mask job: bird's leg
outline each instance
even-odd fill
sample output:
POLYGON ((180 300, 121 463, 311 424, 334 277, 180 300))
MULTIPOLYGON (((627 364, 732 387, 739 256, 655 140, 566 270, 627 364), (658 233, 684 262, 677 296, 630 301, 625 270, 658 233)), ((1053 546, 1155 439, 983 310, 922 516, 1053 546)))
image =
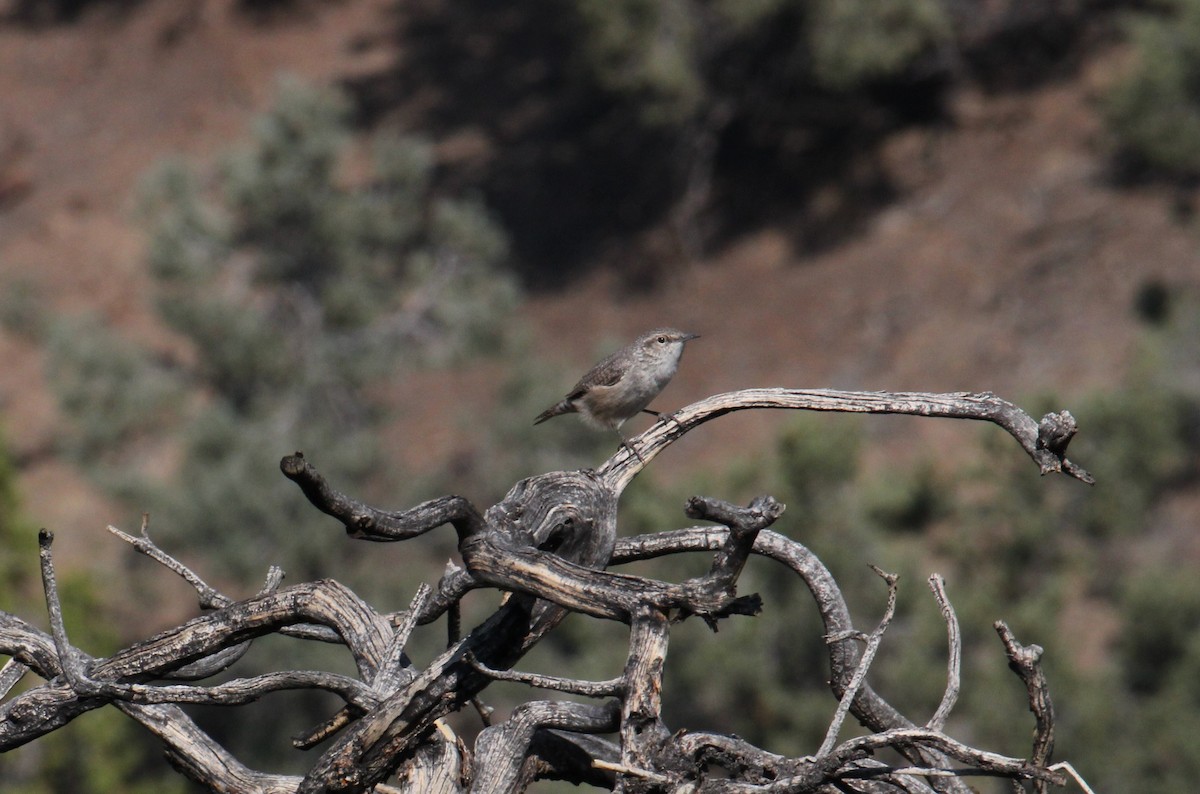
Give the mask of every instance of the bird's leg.
POLYGON ((660 412, 647 408, 643 408, 640 412, 646 413, 652 415, 661 419, 662 415, 660 412))
POLYGON ((637 457, 640 462, 645 463, 645 459, 640 454, 621 434, 619 430, 615 430, 620 440, 620 445, 637 457))

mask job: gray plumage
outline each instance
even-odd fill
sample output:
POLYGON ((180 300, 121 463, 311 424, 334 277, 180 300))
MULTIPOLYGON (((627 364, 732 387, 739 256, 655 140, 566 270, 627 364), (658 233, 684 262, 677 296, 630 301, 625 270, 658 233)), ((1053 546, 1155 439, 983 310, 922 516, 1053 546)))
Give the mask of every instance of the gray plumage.
POLYGON ((647 407, 674 376, 686 342, 699 336, 671 328, 659 328, 644 334, 632 343, 608 356, 587 372, 563 399, 540 414, 534 421, 535 425, 555 416, 567 413, 579 413, 584 420, 597 427, 617 431, 624 422, 640 412, 658 414, 647 407))

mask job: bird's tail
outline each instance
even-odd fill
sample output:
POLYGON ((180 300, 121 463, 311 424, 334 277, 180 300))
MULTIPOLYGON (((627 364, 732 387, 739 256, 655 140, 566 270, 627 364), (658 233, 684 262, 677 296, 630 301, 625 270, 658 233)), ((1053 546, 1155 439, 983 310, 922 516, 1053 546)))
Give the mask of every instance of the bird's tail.
POLYGON ((565 399, 547 409, 537 416, 533 424, 536 425, 558 415, 574 412, 576 410, 573 404, 569 401, 565 399))

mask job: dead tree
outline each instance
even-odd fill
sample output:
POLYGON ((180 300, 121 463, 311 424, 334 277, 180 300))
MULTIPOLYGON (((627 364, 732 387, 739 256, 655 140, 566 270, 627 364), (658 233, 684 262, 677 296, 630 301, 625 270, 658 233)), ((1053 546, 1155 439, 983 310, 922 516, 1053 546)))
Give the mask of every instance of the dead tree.
POLYGON ((0 751, 14 748, 57 729, 88 710, 111 704, 163 740, 168 758, 184 775, 218 792, 517 792, 538 778, 557 778, 625 792, 967 792, 970 775, 1001 776, 1039 792, 1066 779, 1050 762, 1055 724, 1036 646, 1021 646, 1001 622, 996 625, 1011 666, 1026 684, 1037 731, 1028 759, 1006 757, 959 742, 943 731, 959 689, 958 624, 938 575, 929 580, 946 620, 951 653, 944 699, 928 723, 914 724, 863 682, 895 605, 896 578, 879 571, 891 593, 886 614, 873 632, 856 630, 838 586, 820 560, 796 540, 770 530, 785 507, 766 495, 741 508, 713 498, 692 497, 687 516, 712 523, 631 538, 617 538, 617 504, 624 487, 665 447, 702 423, 732 411, 754 408, 905 414, 990 421, 1011 434, 1041 469, 1091 482, 1090 476, 1064 456, 1076 425, 1067 411, 1037 421, 994 394, 937 394, 758 389, 713 396, 665 417, 595 470, 552 472, 518 482, 501 502, 482 512, 461 496, 445 496, 396 513, 380 510, 337 492, 300 453, 284 458, 280 467, 318 509, 339 520, 352 538, 401 542, 447 524, 456 531, 463 567, 449 569, 433 587, 423 586, 405 612, 382 615, 337 581, 325 580, 282 588, 275 568, 259 595, 234 603, 143 536, 110 530, 194 585, 206 613, 101 659, 69 644, 57 596, 49 532, 41 532, 41 563, 52 630, 48 635, 15 615, 0 612, 0 653, 11 656, 0 677, 0 751), (811 592, 823 620, 836 706, 825 741, 809 755, 777 756, 733 736, 669 729, 660 716, 662 673, 672 623, 691 617, 709 623, 759 613, 759 596, 737 594, 738 576, 751 553, 776 560, 794 571, 811 592), (301 749, 329 741, 303 778, 250 770, 196 726, 178 704, 240 705, 274 691, 312 687, 338 694, 345 705, 293 743, 301 749), (524 674, 512 668, 571 611, 629 625, 628 661, 620 678, 597 682, 524 674), (191 683, 231 667, 255 639, 272 632, 345 646, 356 662, 358 677, 289 670, 208 686, 191 683), (471 703, 496 679, 592 698, 592 703, 532 699, 481 732, 469 750, 440 718, 471 703), (508 594, 499 609, 421 669, 403 651, 414 626, 454 618, 465 592, 492 587, 508 594), (698 550, 713 552, 708 574, 681 582, 664 582, 607 570, 622 563, 698 550), (839 729, 849 713, 872 732, 865 736, 839 741, 839 729), (30 672, 45 681, 10 698, 14 685, 30 672), (876 760, 874 753, 888 747, 905 760, 899 765, 876 760))

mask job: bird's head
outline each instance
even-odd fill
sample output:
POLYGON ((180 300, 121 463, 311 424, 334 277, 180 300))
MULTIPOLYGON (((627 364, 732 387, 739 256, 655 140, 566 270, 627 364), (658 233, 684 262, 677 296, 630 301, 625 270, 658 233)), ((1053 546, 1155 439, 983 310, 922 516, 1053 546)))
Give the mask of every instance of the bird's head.
POLYGON ((638 342, 645 354, 655 358, 678 359, 686 342, 699 337, 699 335, 672 328, 660 328, 649 332, 640 337, 638 342))

